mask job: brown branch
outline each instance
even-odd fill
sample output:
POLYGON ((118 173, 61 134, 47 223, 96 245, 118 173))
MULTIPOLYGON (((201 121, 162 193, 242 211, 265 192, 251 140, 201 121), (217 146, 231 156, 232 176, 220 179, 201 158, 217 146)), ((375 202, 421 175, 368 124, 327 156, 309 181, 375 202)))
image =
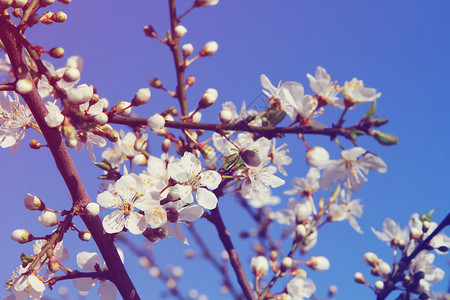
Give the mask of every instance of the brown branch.
MULTIPOLYGON (((44 119, 48 112, 34 85, 32 91, 29 93, 21 95, 28 105, 37 123, 41 129, 45 139, 55 161, 56 165, 68 188, 72 198, 74 208, 81 208, 91 201, 84 186, 57 128, 49 128, 44 119)), ((121 261, 116 249, 112 236, 104 233, 101 221, 98 217, 81 216, 83 220, 90 231, 111 273, 111 279, 124 299, 140 299, 121 261)), ((4 45, 9 57, 15 76, 17 80, 27 78, 31 80, 28 68, 24 58, 22 45, 14 37, 19 32, 12 33, 7 29, 10 24, 7 20, 0 19, 0 38, 4 45)))

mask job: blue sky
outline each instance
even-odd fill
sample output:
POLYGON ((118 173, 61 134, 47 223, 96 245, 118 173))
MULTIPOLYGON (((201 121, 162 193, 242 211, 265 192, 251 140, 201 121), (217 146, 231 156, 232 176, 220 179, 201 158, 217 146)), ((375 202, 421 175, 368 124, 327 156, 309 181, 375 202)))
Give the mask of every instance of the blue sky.
MULTIPOLYGON (((326 226, 319 234, 319 242, 310 254, 330 257, 331 269, 325 272, 308 272, 318 287, 317 295, 323 298, 329 285, 336 284, 339 289, 336 299, 371 298, 371 290, 353 283, 352 276, 357 271, 363 272, 370 282, 374 282, 362 260, 364 252, 373 251, 388 262, 392 261, 390 249, 372 234, 370 227, 380 230, 383 220, 388 217, 405 226, 413 212, 424 213, 435 208, 434 219, 439 222, 449 211, 448 201, 450 133, 448 124, 450 67, 449 53, 450 43, 450 3, 446 1, 323 1, 226 0, 213 7, 197 9, 181 22, 189 30, 182 42, 192 43, 197 51, 208 41, 215 40, 220 46, 215 56, 199 60, 189 68, 187 74, 196 75, 197 83, 187 91, 193 109, 204 90, 211 87, 218 90, 220 98, 203 120, 215 123, 223 101, 234 101, 239 108, 244 99, 248 104, 261 93, 259 77, 263 72, 275 83, 279 81, 298 81, 311 93, 305 73, 314 73, 317 66, 322 66, 341 84, 355 77, 363 79, 366 85, 382 92, 377 113, 391 122, 382 129, 399 137, 399 146, 383 147, 370 138, 361 137, 359 145, 381 156, 389 166, 386 174, 370 173, 368 181, 355 197, 361 198, 365 207, 364 214, 359 222, 365 234, 355 233, 346 222, 326 226)), ((122 100, 130 100, 139 88, 148 87, 148 78, 159 77, 167 88, 174 87, 174 68, 169 51, 161 44, 144 36, 142 27, 151 23, 161 36, 168 29, 167 1, 133 1, 133 6, 123 2, 99 0, 95 1, 74 1, 69 5, 57 4, 51 11, 63 10, 68 16, 67 23, 32 27, 27 34, 29 41, 47 49, 57 46, 65 47, 67 57, 80 54, 85 60, 81 83, 95 84, 100 95, 114 104, 122 100)), ((23 194, 30 193, 38 195, 50 206, 68 210, 69 196, 46 149, 35 151, 27 149, 29 139, 38 137, 33 132, 25 138, 18 153, 10 155, 8 150, 1 150, 0 163, 4 171, 0 185, 5 205, 0 212, 2 255, 0 262, 1 278, 6 281, 19 262, 19 253, 32 251, 30 246, 14 244, 8 237, 15 228, 27 228, 37 235, 47 233, 37 221, 38 214, 23 209, 23 194)), ((183 291, 195 288, 215 299, 231 299, 218 293, 218 276, 200 259, 188 262, 181 284, 183 291)), ((225 221, 229 223, 244 265, 251 257, 249 241, 238 242, 237 233, 254 225, 245 212, 241 212, 233 198, 229 197, 220 202, 225 221)), ((99 182, 94 179, 101 173, 90 162, 86 151, 72 152, 91 197, 95 199, 99 182)), ((163 286, 141 271, 131 254, 125 260, 143 300, 163 286)), ((291 177, 305 175, 304 148, 296 138, 291 137, 285 140, 290 146, 295 163, 287 168, 287 183, 278 193, 290 188, 291 177)), ((179 264, 184 261, 180 257, 186 247, 171 238, 156 244, 155 250, 163 265, 168 262, 179 264)), ((147 106, 134 110, 140 117, 147 117, 177 103, 163 92, 152 90, 152 98, 147 106)), ((208 222, 201 220, 195 226, 210 241, 217 254, 221 251, 214 229, 208 222)), ((324 137, 308 138, 310 145, 321 145, 332 149, 332 158, 337 158, 337 148, 324 137)), ((320 121, 329 125, 337 120, 337 112, 328 107, 320 121)), ((357 121, 367 106, 349 114, 348 122, 357 121)), ((158 154, 160 140, 151 138, 150 147, 154 154, 158 154)), ((444 255, 436 263, 446 272, 450 271, 444 255)), ((83 245, 69 244, 72 259, 83 245)), ((179 13, 189 7, 191 0, 180 0, 179 13)), ((449 282, 447 276, 436 290, 446 290, 449 282)), ((53 62, 58 68, 65 64, 65 59, 53 62)), ((142 239, 136 239, 137 244, 143 244, 142 239)), ((87 246, 94 251, 91 243, 87 246)))

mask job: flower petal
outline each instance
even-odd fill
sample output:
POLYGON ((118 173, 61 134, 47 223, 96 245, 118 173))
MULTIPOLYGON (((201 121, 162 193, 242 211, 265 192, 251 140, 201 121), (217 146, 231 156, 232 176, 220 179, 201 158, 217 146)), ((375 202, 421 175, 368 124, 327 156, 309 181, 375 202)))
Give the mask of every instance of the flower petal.
POLYGON ((214 209, 217 205, 218 200, 215 194, 208 190, 204 188, 198 188, 197 190, 197 194, 196 196, 198 204, 202 206, 207 209, 214 209))
POLYGON ((209 189, 213 190, 217 188, 221 182, 222 178, 220 174, 219 173, 215 171, 209 170, 210 171, 206 171, 200 174, 200 183, 202 186, 206 186, 209 189))
POLYGON ((129 215, 128 215, 125 221, 125 226, 131 233, 136 234, 141 234, 147 228, 147 224, 143 215, 136 212, 133 212, 129 215))
POLYGON ((123 229, 125 225, 125 217, 123 212, 118 210, 116 210, 110 214, 105 217, 104 218, 102 222, 104 228, 107 233, 117 233, 123 230, 123 229))

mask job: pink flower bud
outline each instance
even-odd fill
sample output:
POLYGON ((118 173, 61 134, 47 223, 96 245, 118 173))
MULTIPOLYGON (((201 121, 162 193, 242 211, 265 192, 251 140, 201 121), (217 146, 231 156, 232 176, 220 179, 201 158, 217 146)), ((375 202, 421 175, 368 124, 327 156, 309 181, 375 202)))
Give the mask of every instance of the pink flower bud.
POLYGON ((22 244, 29 242, 33 240, 33 237, 27 230, 23 229, 15 229, 11 234, 11 239, 22 244))
POLYGON ((34 195, 28 194, 26 194, 24 200, 24 204, 27 209, 32 210, 38 210, 42 211, 46 208, 44 203, 42 202, 40 198, 34 195))
POLYGON ((162 82, 157 78, 153 78, 149 80, 149 83, 151 87, 158 89, 162 88, 162 82))

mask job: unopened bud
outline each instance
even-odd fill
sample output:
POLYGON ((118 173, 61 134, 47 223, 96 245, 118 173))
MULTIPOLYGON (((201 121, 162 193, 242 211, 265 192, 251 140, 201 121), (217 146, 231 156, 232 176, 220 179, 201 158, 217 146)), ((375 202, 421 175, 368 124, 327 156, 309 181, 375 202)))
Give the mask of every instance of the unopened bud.
POLYGON ((52 256, 48 264, 48 268, 50 272, 55 273, 60 270, 59 264, 55 257, 53 256, 52 256))
POLYGON ((85 208, 86 214, 89 216, 94 217, 98 215, 100 211, 100 207, 97 203, 91 202, 87 204, 85 208))
POLYGON ((22 9, 20 8, 15 8, 13 9, 12 9, 11 13, 13 16, 17 18, 21 18, 22 16, 22 9))
POLYGON ((95 122, 99 125, 103 125, 107 123, 109 119, 107 114, 102 112, 102 113, 97 114, 94 118, 95 122))
POLYGON ((328 292, 328 296, 330 297, 336 294, 338 290, 337 286, 335 285, 331 285, 329 288, 328 292))
POLYGON ((186 85, 190 87, 191 86, 195 84, 196 80, 197 79, 193 76, 188 76, 186 79, 186 85))
POLYGON ((148 125, 151 130, 156 132, 160 131, 164 128, 165 124, 165 118, 161 115, 156 113, 148 119, 148 125))
POLYGON ((312 211, 312 209, 310 205, 304 203, 300 203, 296 205, 294 211, 295 211, 296 221, 298 223, 300 223, 305 220, 311 215, 312 211))
POLYGON ((33 88, 33 83, 31 80, 27 79, 19 79, 16 83, 16 92, 20 94, 27 94, 31 92, 33 88))
POLYGON ((183 25, 180 25, 176 26, 174 30, 175 34, 175 35, 177 38, 181 38, 186 34, 187 30, 183 25))
POLYGON ((148 161, 146 156, 144 154, 140 153, 136 155, 135 155, 132 160, 133 163, 140 166, 146 166, 148 161))
POLYGON ((118 133, 116 130, 113 130, 105 137, 109 140, 114 143, 118 141, 120 137, 119 131, 118 133))
POLYGON ((199 123, 201 121, 202 115, 201 113, 197 111, 192 117, 192 122, 197 123, 199 123))
POLYGON ((410 230, 410 237, 415 240, 421 239, 420 238, 422 235, 422 231, 417 228, 413 227, 410 230))
POLYGON ((261 161, 258 154, 255 152, 251 150, 245 149, 245 150, 240 152, 240 155, 243 160, 246 164, 250 166, 255 167, 259 166, 261 163, 261 161))
POLYGON ((218 97, 218 93, 216 89, 210 88, 206 90, 199 102, 198 106, 200 109, 204 109, 214 104, 218 97))
POLYGON ((67 91, 67 99, 71 104, 76 105, 82 104, 88 101, 92 98, 93 94, 93 85, 89 86, 85 84, 81 84, 75 88, 73 88, 67 91))
POLYGON ((302 224, 298 224, 300 225, 297 225, 295 230, 296 232, 296 239, 299 240, 300 240, 306 237, 306 232, 307 234, 306 227, 302 224))
POLYGON ((72 148, 76 147, 77 143, 78 143, 76 139, 74 138, 66 138, 65 141, 65 145, 70 148, 72 148))
POLYGON ((43 224, 43 225, 47 227, 51 227, 57 225, 58 223, 58 219, 57 215, 53 212, 47 211, 43 211, 41 215, 38 218, 39 222, 43 224))
POLYGON ((198 7, 202 6, 203 7, 213 6, 217 4, 220 1, 218 0, 197 0, 194 2, 194 6, 198 7))
POLYGON ((391 269, 390 265, 383 261, 381 261, 378 265, 378 271, 379 275, 383 276, 387 275, 391 273, 391 269))
POLYGON ((72 1, 73 0, 57 0, 63 4, 70 4, 72 1))
POLYGON ((284 269, 286 270, 291 269, 293 265, 293 261, 292 258, 288 257, 284 257, 281 264, 284 269))
POLYGON ((217 42, 213 41, 209 41, 211 42, 207 42, 201 50, 199 54, 201 57, 210 56, 214 54, 218 49, 218 46, 217 42))
POLYGON ((78 236, 81 241, 85 241, 85 242, 89 241, 92 237, 92 235, 90 231, 86 230, 83 230, 79 232, 78 236))
POLYGON ((366 284, 366 281, 363 274, 359 272, 355 273, 354 277, 354 281, 357 283, 364 284, 366 284))
POLYGON ((35 149, 36 150, 41 148, 42 147, 41 143, 36 140, 34 140, 34 139, 30 141, 29 145, 31 149, 35 149))
POLYGON ((0 8, 1 8, 5 9, 10 7, 13 3, 13 0, 0 0, 0 8))
POLYGON ((25 6, 28 2, 28 0, 13 0, 12 5, 12 7, 17 8, 21 8, 25 6))
POLYGON ((151 96, 151 92, 149 88, 140 88, 132 100, 131 103, 132 106, 137 106, 142 105, 148 103, 149 100, 151 96))
POLYGON ((15 229, 11 234, 11 239, 22 244, 29 242, 33 240, 33 237, 27 230, 23 229, 15 229))
POLYGON ((158 89, 162 88, 162 82, 157 78, 153 78, 149 80, 149 83, 151 87, 158 89))
POLYGON ((307 266, 314 270, 328 270, 330 266, 330 262, 329 261, 326 257, 322 256, 314 256, 310 258, 306 263, 307 266))
POLYGON ((40 0, 39 3, 42 7, 44 7, 52 4, 55 3, 56 0, 40 0))
POLYGON ((380 144, 389 146, 398 144, 398 137, 395 136, 390 134, 384 133, 380 131, 376 130, 370 130, 370 135, 376 139, 380 144))
POLYGON ((151 25, 146 25, 148 26, 144 26, 143 30, 144 30, 145 35, 151 38, 157 37, 156 36, 156 32, 153 26, 151 25))
POLYGON ((39 22, 46 25, 50 25, 54 23, 54 19, 53 21, 52 18, 54 13, 49 11, 45 13, 40 17, 39 22))
POLYGON ((374 285, 376 289, 377 290, 379 291, 384 289, 384 282, 379 280, 375 282, 374 285))
POLYGON ((214 149, 212 146, 205 144, 198 144, 199 148, 202 155, 205 159, 210 159, 216 156, 216 154, 214 149))
POLYGON ((81 76, 80 70, 77 68, 66 68, 65 73, 64 71, 63 79, 67 82, 74 82, 79 80, 81 76))
POLYGON ((233 115, 231 111, 227 109, 224 109, 220 111, 219 115, 219 119, 222 124, 226 124, 230 123, 233 119, 233 115))
POLYGON ((251 268, 256 277, 260 277, 266 274, 269 268, 269 264, 267 258, 263 256, 259 256, 257 257, 253 257, 251 260, 251 268))
POLYGON ((365 252, 363 259, 366 264, 373 267, 378 263, 378 258, 376 254, 372 252, 367 252, 366 254, 365 252))
POLYGON ((165 154, 166 153, 169 151, 171 143, 170 139, 165 139, 162 144, 162 150, 165 154))
POLYGON ((131 103, 126 101, 121 101, 117 104, 116 109, 117 107, 117 114, 124 116, 129 116, 131 113, 131 103))
POLYGON ((28 194, 25 195, 24 200, 24 204, 27 209, 32 210, 37 210, 41 211, 45 210, 46 206, 45 205, 40 198, 34 195, 28 193, 28 194))
POLYGON ((192 54, 194 50, 193 44, 189 43, 187 44, 182 45, 182 52, 184 57, 188 57, 188 56, 192 55, 192 54))
POLYGON ((65 52, 64 48, 60 47, 56 47, 49 50, 49 55, 54 58, 62 58, 64 56, 65 52))
POLYGON ((314 146, 316 147, 311 148, 307 151, 306 156, 307 163, 311 166, 320 168, 324 164, 329 161, 329 155, 328 151, 324 148, 319 146, 314 146))
POLYGON ((65 22, 67 19, 67 14, 61 11, 59 12, 58 12, 52 15, 52 19, 54 22, 61 23, 65 22))

